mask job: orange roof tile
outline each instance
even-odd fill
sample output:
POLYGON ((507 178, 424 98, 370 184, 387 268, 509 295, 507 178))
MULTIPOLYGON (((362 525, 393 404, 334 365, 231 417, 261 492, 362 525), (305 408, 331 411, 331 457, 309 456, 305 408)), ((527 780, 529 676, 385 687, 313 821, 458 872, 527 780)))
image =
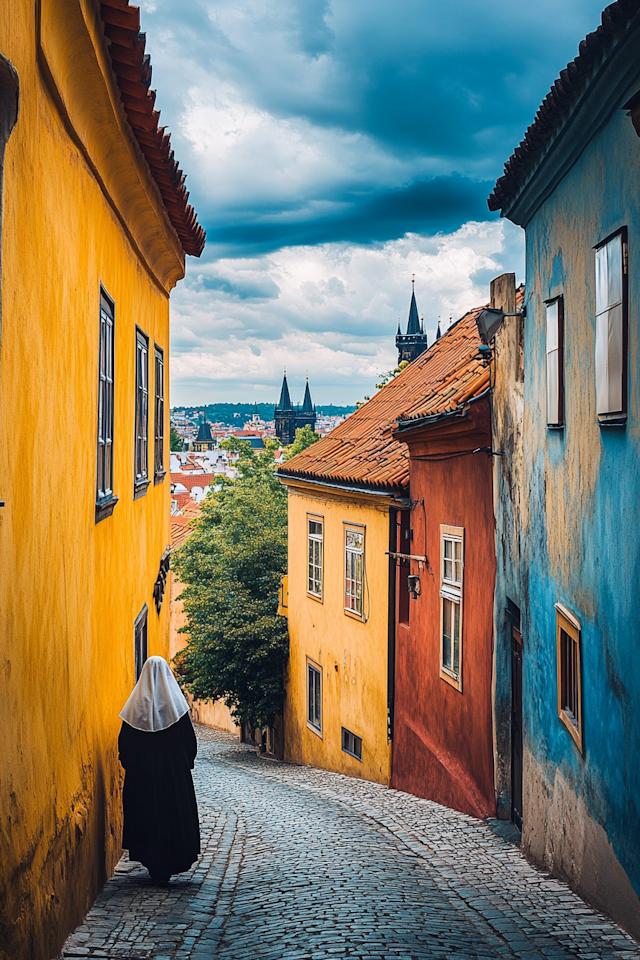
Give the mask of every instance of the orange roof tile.
POLYGON ((478 307, 465 315, 425 352, 365 404, 349 416, 330 433, 280 467, 279 475, 391 490, 407 488, 409 480, 409 460, 407 445, 393 438, 393 430, 399 419, 407 419, 451 413, 463 404, 483 393, 489 386, 489 369, 476 356, 481 340, 475 319, 483 307, 478 307))

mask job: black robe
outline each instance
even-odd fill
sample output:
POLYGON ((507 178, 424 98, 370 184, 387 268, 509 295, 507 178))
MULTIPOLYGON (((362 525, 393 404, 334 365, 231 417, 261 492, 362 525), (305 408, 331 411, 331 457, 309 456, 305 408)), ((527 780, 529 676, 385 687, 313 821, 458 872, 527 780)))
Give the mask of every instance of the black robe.
POLYGON ((200 835, 197 807, 191 772, 197 751, 197 742, 189 714, 185 713, 179 721, 164 730, 156 732, 139 731, 123 721, 118 741, 120 762, 126 771, 123 796, 124 818, 123 847, 129 851, 129 858, 142 863, 154 877, 167 880, 170 875, 188 870, 200 853, 200 835))

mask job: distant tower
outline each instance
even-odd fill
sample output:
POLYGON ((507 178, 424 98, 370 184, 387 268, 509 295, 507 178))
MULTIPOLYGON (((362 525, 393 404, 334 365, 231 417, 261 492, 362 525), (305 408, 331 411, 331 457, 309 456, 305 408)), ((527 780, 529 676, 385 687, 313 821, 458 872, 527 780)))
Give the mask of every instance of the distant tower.
POLYGON ((294 407, 291 402, 285 370, 279 401, 274 410, 275 429, 276 435, 282 444, 288 445, 294 442, 296 429, 301 428, 308 424, 314 430, 316 419, 316 412, 311 397, 308 380, 307 380, 302 408, 298 405, 294 407))
POLYGON ((414 287, 416 278, 412 277, 412 291, 406 335, 401 334, 400 323, 396 337, 396 346, 398 350, 398 363, 405 361, 412 361, 425 352, 428 346, 427 336, 419 320, 414 287))
POLYGON ((206 415, 203 412, 197 436, 193 444, 193 450, 199 452, 215 449, 216 443, 211 435, 211 429, 209 424, 206 419, 206 415))

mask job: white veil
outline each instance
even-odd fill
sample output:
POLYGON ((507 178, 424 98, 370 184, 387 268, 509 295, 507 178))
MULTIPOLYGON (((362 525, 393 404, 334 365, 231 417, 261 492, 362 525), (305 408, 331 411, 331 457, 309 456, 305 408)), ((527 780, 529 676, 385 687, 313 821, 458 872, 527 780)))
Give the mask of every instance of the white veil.
POLYGON ((146 660, 139 679, 119 715, 125 722, 135 729, 147 732, 157 732, 172 726, 189 710, 189 706, 166 660, 159 656, 152 656, 146 660))

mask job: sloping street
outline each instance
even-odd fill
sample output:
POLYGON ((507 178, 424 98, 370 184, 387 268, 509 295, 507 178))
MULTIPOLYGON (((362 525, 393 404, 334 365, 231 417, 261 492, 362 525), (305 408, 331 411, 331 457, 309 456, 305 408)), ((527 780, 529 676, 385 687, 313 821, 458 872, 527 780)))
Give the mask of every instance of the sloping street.
POLYGON ((343 957, 374 958, 585 958, 640 958, 640 947, 614 924, 588 907, 563 884, 532 868, 510 841, 497 835, 487 824, 429 802, 373 784, 322 771, 265 760, 227 734, 198 725, 199 751, 195 774, 203 841, 203 854, 192 871, 172 880, 168 888, 154 886, 143 867, 123 859, 82 925, 68 939, 61 957, 100 960, 184 960, 216 956, 228 960, 343 957))

